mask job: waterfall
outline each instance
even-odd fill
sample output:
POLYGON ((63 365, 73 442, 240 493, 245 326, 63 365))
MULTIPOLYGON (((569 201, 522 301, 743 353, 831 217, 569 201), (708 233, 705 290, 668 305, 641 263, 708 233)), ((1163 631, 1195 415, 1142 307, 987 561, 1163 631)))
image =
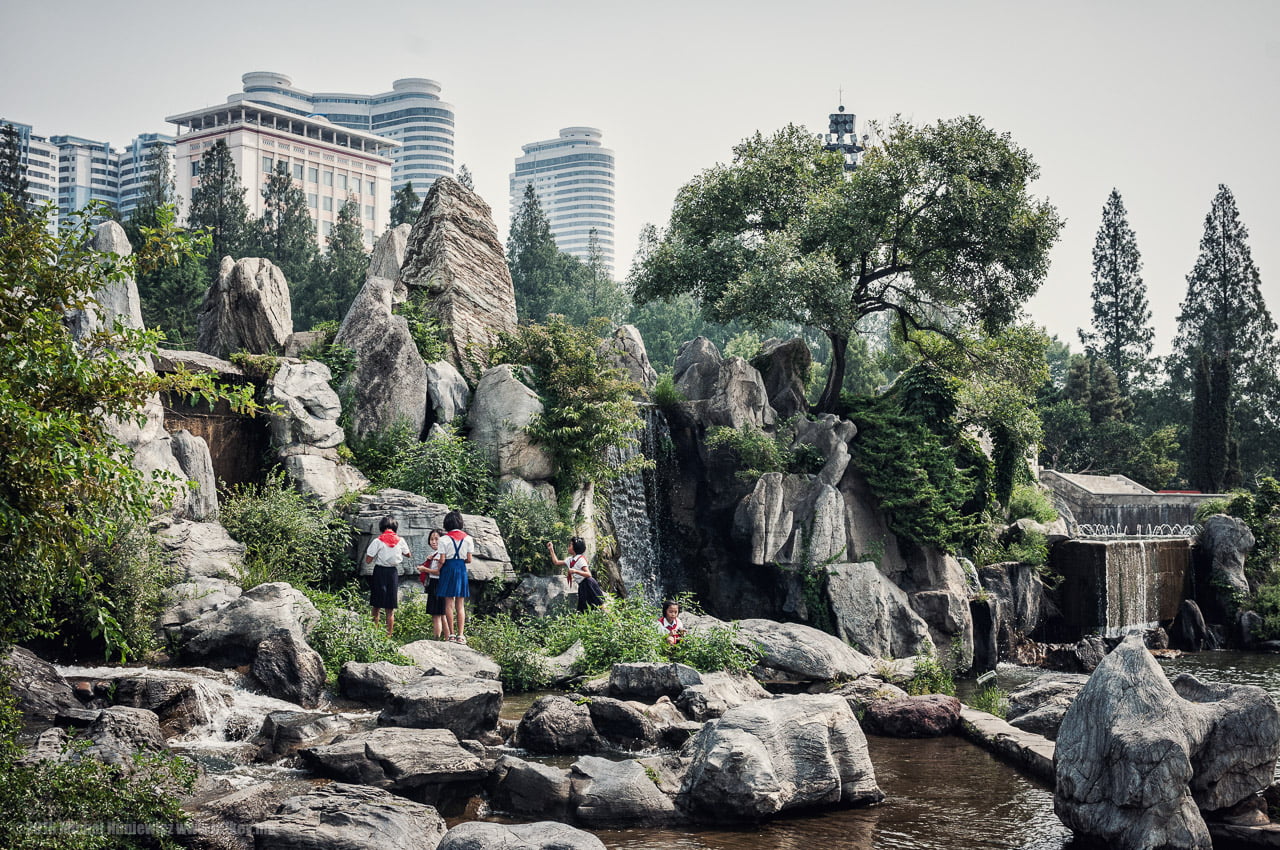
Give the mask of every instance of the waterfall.
POLYGON ((655 603, 661 602, 663 592, 663 574, 655 516, 660 516, 659 499, 665 495, 659 485, 656 465, 663 451, 664 440, 670 440, 665 418, 660 411, 650 406, 642 409, 645 425, 637 435, 638 444, 613 452, 612 462, 619 465, 639 455, 655 462, 655 468, 623 475, 613 482, 610 503, 610 513, 615 532, 619 554, 619 565, 623 581, 628 590, 640 585, 646 599, 655 603))

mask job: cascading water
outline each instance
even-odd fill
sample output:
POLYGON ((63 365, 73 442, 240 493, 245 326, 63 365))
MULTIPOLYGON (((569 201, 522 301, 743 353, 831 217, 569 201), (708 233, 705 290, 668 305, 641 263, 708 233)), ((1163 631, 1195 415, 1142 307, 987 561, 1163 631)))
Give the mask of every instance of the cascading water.
POLYGON ((1158 620, 1158 614, 1150 608, 1158 594, 1150 586, 1156 579, 1149 560, 1146 541, 1114 541, 1107 547, 1106 570, 1106 592, 1102 599, 1105 609, 1101 618, 1107 636, 1123 635, 1128 628, 1149 626, 1158 620))
POLYGON ((665 581, 659 535, 653 518, 661 516, 665 488, 660 485, 659 470, 663 447, 670 439, 664 415, 653 406, 642 409, 645 425, 637 436, 638 444, 616 452, 611 460, 619 465, 639 455, 655 463, 650 469, 622 476, 613 483, 610 507, 619 553, 619 565, 625 586, 629 589, 639 586, 647 600, 657 603, 662 599, 665 581))
POLYGON ((1147 539, 1074 539, 1054 546, 1051 555, 1051 569, 1064 578, 1056 593, 1062 616, 1059 626, 1046 631, 1043 637, 1049 640, 1074 640, 1093 631, 1116 637, 1133 628, 1147 627, 1158 622, 1172 620, 1177 614, 1180 603, 1189 594, 1191 567, 1191 538, 1168 537, 1147 539))

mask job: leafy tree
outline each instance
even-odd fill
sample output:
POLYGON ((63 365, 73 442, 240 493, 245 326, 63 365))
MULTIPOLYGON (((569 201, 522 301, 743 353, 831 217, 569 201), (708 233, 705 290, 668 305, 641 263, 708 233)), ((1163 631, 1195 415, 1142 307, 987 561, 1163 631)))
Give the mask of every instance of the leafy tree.
POLYGON ((339 209, 336 222, 327 240, 327 250, 320 262, 318 270, 311 276, 310 285, 300 288, 294 306, 295 326, 299 328, 313 328, 322 322, 341 321, 363 282, 369 261, 369 255, 365 248, 359 208, 354 199, 349 198, 339 209))
POLYGON ((474 181, 471 173, 467 166, 463 163, 458 171, 457 180, 459 184, 472 191, 475 191, 474 181))
POLYGON ((1276 338, 1276 325, 1262 295, 1259 275, 1247 243, 1248 232, 1239 217, 1234 197, 1226 186, 1220 186, 1206 217, 1199 255, 1187 279, 1188 289, 1180 311, 1173 355, 1167 360, 1171 383, 1180 393, 1194 397, 1187 467, 1193 486, 1212 491, 1236 478, 1230 458, 1235 454, 1250 469, 1273 467, 1277 459, 1274 447, 1280 428, 1275 415, 1280 395, 1275 367, 1280 351, 1276 338))
MULTIPOLYGON (((160 265, 138 273, 137 283, 144 322, 150 328, 162 330, 168 345, 183 347, 193 344, 197 329, 198 312, 210 282, 208 267, 201 257, 189 256, 171 264, 160 265)), ((123 225, 132 245, 141 247, 143 229, 169 226, 176 217, 176 201, 173 176, 166 145, 157 143, 148 151, 148 161, 152 166, 136 207, 123 225)))
POLYGON ((6 195, 14 199, 19 209, 28 210, 33 203, 29 193, 29 184, 25 175, 25 169, 22 163, 20 139, 19 133, 12 124, 7 124, 0 132, 0 195, 6 195))
POLYGON ((316 225, 310 214, 305 194, 300 186, 291 177, 287 163, 280 161, 269 176, 262 191, 263 211, 258 223, 258 244, 261 255, 276 264, 286 277, 295 304, 303 300, 299 296, 307 291, 317 270, 318 252, 316 241, 316 225))
POLYGON ((547 220, 532 184, 528 184, 512 222, 507 245, 507 260, 512 276, 518 316, 527 321, 536 322, 545 320, 551 313, 557 312, 564 290, 571 285, 578 261, 557 248, 547 220))
MULTIPOLYGON (((70 311, 96 308, 95 293, 171 255, 189 252, 192 246, 174 229, 146 231, 139 251, 130 257, 97 254, 90 249, 92 208, 68 218, 56 234, 49 233, 42 217, 29 217, 10 197, 0 197, 0 559, 9 566, 0 589, 0 643, 52 633, 51 602, 56 595, 71 595, 85 602, 81 616, 106 632, 119 631, 108 589, 87 554, 96 546, 108 547, 127 528, 147 518, 157 493, 150 478, 131 467, 126 449, 113 435, 107 418, 137 419, 145 401, 156 391, 198 393, 206 398, 229 397, 206 377, 183 374, 164 376, 136 368, 138 358, 154 350, 159 335, 114 324, 76 340, 64 319, 70 311)), ((234 407, 252 409, 251 395, 234 397, 234 407)))
POLYGON ((564 274, 562 284, 551 293, 547 311, 564 315, 573 324, 584 324, 592 319, 602 317, 616 321, 625 316, 630 300, 613 279, 604 260, 596 230, 592 228, 589 239, 589 257, 585 263, 563 252, 556 259, 564 274))
POLYGON ((1012 321, 1021 303, 1035 291, 1047 267, 1047 253, 1061 226, 1053 207, 1030 196, 1026 188, 1038 172, 1029 154, 972 116, 918 128, 898 119, 889 126, 881 144, 867 151, 858 169, 848 174, 839 155, 824 151, 817 137, 792 125, 767 138, 757 134, 735 147, 733 163, 710 168, 680 189, 668 227, 637 265, 632 280, 639 301, 692 293, 712 320, 743 318, 751 322, 792 321, 822 330, 831 342, 832 364, 817 409, 833 411, 843 386, 849 337, 862 317, 887 312, 903 327, 944 331, 973 322, 992 332, 1012 321))
POLYGON ((1133 384, 1147 372, 1154 334, 1145 286, 1141 276, 1141 260, 1134 233, 1129 224, 1121 196, 1113 189, 1103 210, 1102 223, 1098 231, 1093 252, 1093 332, 1080 331, 1081 340, 1089 354, 1106 362, 1115 376, 1121 394, 1127 395, 1133 384))
POLYGON ((395 227, 401 224, 413 224, 416 220, 421 208, 422 201, 413 189, 412 182, 410 181, 394 193, 390 213, 390 226, 395 227))
POLYGON ((202 155, 199 170, 200 184, 193 190, 187 224, 193 229, 206 228, 212 239, 212 249, 206 260, 211 279, 217 276, 222 258, 226 256, 239 257, 252 242, 252 233, 249 211, 244 199, 246 190, 240 182, 235 165, 225 141, 220 139, 202 155))

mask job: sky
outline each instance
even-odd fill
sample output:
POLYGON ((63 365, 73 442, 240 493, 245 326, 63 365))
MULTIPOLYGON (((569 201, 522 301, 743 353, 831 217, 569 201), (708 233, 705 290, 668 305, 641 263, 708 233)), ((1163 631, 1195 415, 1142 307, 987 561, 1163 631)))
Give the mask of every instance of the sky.
POLYGON ((50 4, 0 0, 0 117, 32 124, 39 135, 74 134, 122 145, 140 132, 173 132, 164 117, 220 102, 241 89, 241 75, 258 69, 285 73, 302 90, 378 93, 402 76, 434 78, 456 110, 456 159, 470 168, 505 240, 509 212, 507 179, 522 145, 576 125, 598 126, 617 157, 616 266, 625 273, 644 224, 665 225, 676 191, 700 171, 731 157, 732 146, 746 136, 796 123, 821 133, 840 100, 859 123, 901 116, 919 124, 974 113, 1030 151, 1042 171, 1030 191, 1053 202, 1066 222, 1041 291, 1026 305, 1030 319, 1079 350, 1077 330, 1091 323, 1092 246, 1111 188, 1120 191, 1137 235, 1159 353, 1168 352, 1209 206, 1220 183, 1234 192, 1272 314, 1280 310, 1280 96, 1280 3, 1273 0, 1057 2, 1037 0, 898 0, 894 2, 599 0, 489 0, 284 3, 66 0, 50 4))

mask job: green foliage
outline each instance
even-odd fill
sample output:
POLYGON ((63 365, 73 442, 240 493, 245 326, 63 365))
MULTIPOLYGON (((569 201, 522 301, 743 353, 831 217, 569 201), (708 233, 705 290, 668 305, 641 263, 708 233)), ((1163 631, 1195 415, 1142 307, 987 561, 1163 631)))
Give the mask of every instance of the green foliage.
POLYGON ((820 329, 831 342, 832 360, 818 410, 833 411, 843 388, 848 343, 862 317, 883 312, 912 328, 976 325, 992 332, 1010 323, 1046 273, 1048 250, 1062 226, 1051 206, 1030 197, 1026 187, 1038 174, 1031 157, 1006 136, 989 130, 974 116, 917 128, 899 119, 890 125, 852 173, 844 171, 842 157, 822 150, 821 141, 801 127, 789 126, 767 138, 759 134, 736 145, 732 163, 710 168, 680 189, 667 230, 643 241, 631 281, 639 302, 691 293, 711 320, 743 319, 755 325, 781 320, 820 329))
POLYGON ((752 481, 767 473, 785 471, 786 463, 782 449, 773 437, 750 425, 744 423, 739 429, 723 426, 715 426, 707 432, 706 445, 712 449, 728 448, 737 455, 742 468, 737 472, 737 476, 744 481, 752 481))
POLYGON ((955 695, 956 690, 953 676, 950 670, 938 660, 935 655, 922 655, 916 657, 915 671, 913 677, 903 686, 909 695, 914 696, 934 694, 955 695))
MULTIPOLYGON (((0 483, 0 557, 7 566, 5 580, 0 586, 0 642, 49 633, 53 624, 50 603, 55 594, 86 601, 99 610, 105 605, 101 579, 86 555, 93 546, 111 548, 128 527, 147 518, 154 501, 166 499, 160 481, 133 469, 125 447, 112 434, 107 417, 138 422, 147 400, 156 392, 174 392, 200 400, 228 399, 239 411, 256 411, 251 394, 217 386, 211 377, 182 372, 164 376, 136 369, 137 358, 155 351, 159 335, 116 324, 92 330, 77 341, 66 318, 70 313, 98 310, 95 294, 141 270, 193 254, 193 243, 169 224, 145 229, 138 251, 128 258, 91 250, 93 207, 62 222, 57 233, 47 231, 45 214, 29 216, 6 197, 0 197, 0 483)), ((91 608, 82 619, 93 622, 99 615, 91 608)))
POLYGON ((536 639, 534 631, 504 613, 490 616, 472 618, 468 623, 470 645, 489 655, 501 668, 501 679, 504 689, 509 692, 520 692, 542 689, 550 683, 551 675, 547 658, 536 639))
POLYGON ((413 189, 412 182, 410 181, 394 193, 390 215, 390 226, 394 227, 406 223, 412 225, 416 220, 421 209, 422 201, 413 189))
POLYGON ((735 622, 727 626, 701 626, 690 629, 679 643, 669 649, 669 657, 674 661, 685 664, 703 672, 727 671, 737 673, 748 673, 760 658, 760 651, 756 648, 747 646, 735 622))
POLYGON ((529 366, 545 409, 528 424, 529 435, 548 449, 556 460, 560 485, 575 489, 585 484, 606 481, 649 465, 640 453, 622 464, 612 464, 608 451, 635 445, 643 424, 634 398, 642 389, 611 364, 599 350, 602 321, 583 327, 570 325, 562 316, 552 315, 545 325, 521 325, 515 332, 502 334, 493 354, 493 362, 529 366))
POLYGON ((1036 531, 1026 531, 1020 538, 1003 545, 996 541, 983 541, 974 546, 973 551, 974 560, 980 566, 997 563, 1005 563, 1014 562, 1040 568, 1047 565, 1049 555, 1047 538, 1043 533, 1036 531))
POLYGON ((356 366, 356 354, 349 346, 333 343, 340 325, 337 321, 324 321, 313 326, 312 330, 325 334, 322 338, 300 352, 302 360, 314 359, 324 364, 329 368, 331 375, 330 386, 336 389, 341 387, 347 376, 353 372, 356 366))
POLYGON ((424 363, 432 363, 446 359, 447 353, 444 328, 440 320, 431 310, 431 298, 425 291, 414 289, 406 300, 395 307, 394 313, 406 319, 410 334, 424 363))
POLYGON ((1006 516, 1010 523, 1023 518, 1030 518, 1042 524, 1051 523, 1057 519, 1058 515, 1047 492, 1039 487, 1031 484, 1022 484, 1014 489, 1009 500, 1006 516))
POLYGON ((127 767, 109 766, 84 754, 91 742, 73 739, 64 749, 67 759, 31 760, 18 740, 21 718, 7 682, 0 681, 0 845, 10 850, 101 850, 137 847, 179 848, 171 832, 189 821, 177 798, 193 789, 198 773, 191 761, 167 754, 138 753, 127 767), (124 834, 127 826, 135 835, 124 834), (117 835, 107 831, 114 825, 117 835))
POLYGON ((263 204, 261 217, 257 223, 256 246, 261 256, 270 260, 279 267, 289 284, 293 303, 303 304, 311 299, 302 297, 310 291, 314 294, 313 278, 317 276, 319 255, 316 239, 316 226, 311 216, 306 197, 300 185, 292 179, 287 162, 280 159, 266 181, 262 191, 263 204))
POLYGON ((247 374, 264 381, 271 379, 280 366, 281 358, 271 354, 253 354, 241 351, 230 354, 230 362, 241 369, 247 374))
POLYGON ((454 425, 445 426, 442 432, 421 441, 406 423, 397 423, 384 431, 371 433, 362 438, 353 437, 348 443, 358 468, 379 488, 403 489, 469 513, 488 514, 493 506, 493 472, 489 458, 479 446, 460 435, 454 425))
POLYGON ((526 495, 514 492, 507 492, 498 497, 492 516, 499 527, 515 571, 547 576, 559 572, 549 559, 546 548, 546 542, 566 539, 572 535, 572 526, 561 513, 558 505, 537 495, 526 495))
POLYGON ((253 231, 247 204, 244 198, 246 190, 239 178, 235 164, 225 140, 219 139, 202 156, 199 168, 200 180, 192 192, 190 209, 188 213, 188 226, 193 230, 205 229, 211 238, 211 249, 206 259, 210 279, 216 279, 223 256, 240 257, 253 242, 253 231))
MULTIPOLYGON (((308 591, 307 595, 320 612, 319 619, 307 638, 308 642, 323 658, 328 678, 331 682, 335 680, 343 664, 349 661, 368 663, 385 661, 406 666, 413 663, 399 651, 400 644, 386 633, 384 626, 373 623, 357 585, 351 583, 336 594, 308 591)), ((397 630, 400 621, 397 615, 397 630)))
POLYGON ((350 525, 312 498, 293 489, 280 473, 268 478, 262 485, 244 484, 235 487, 221 505, 220 520, 232 537, 245 545, 244 563, 245 587, 252 587, 265 582, 283 581, 301 587, 335 585, 349 577, 352 566, 346 554, 352 532, 350 525))
POLYGON ((592 609, 575 616, 566 624, 577 640, 582 642, 583 652, 577 666, 580 672, 589 675, 608 671, 614 663, 655 662, 664 660, 666 641, 655 625, 658 615, 654 606, 646 602, 641 593, 634 593, 629 597, 616 599, 605 607, 592 609))
POLYGON ((1006 718, 1009 705, 1008 694, 996 684, 986 686, 973 695, 968 704, 973 708, 991 714, 1002 719, 1006 718))
POLYGON ((324 323, 341 321, 364 282, 369 263, 369 255, 365 248, 364 235, 359 206, 355 200, 349 197, 338 210, 336 221, 326 241, 326 252, 312 267, 309 278, 292 287, 293 293, 294 327, 315 329, 324 323))
POLYGON ((672 374, 667 371, 659 375, 658 379, 650 393, 650 399, 657 407, 663 410, 668 410, 680 403, 687 400, 682 392, 677 388, 672 374))

